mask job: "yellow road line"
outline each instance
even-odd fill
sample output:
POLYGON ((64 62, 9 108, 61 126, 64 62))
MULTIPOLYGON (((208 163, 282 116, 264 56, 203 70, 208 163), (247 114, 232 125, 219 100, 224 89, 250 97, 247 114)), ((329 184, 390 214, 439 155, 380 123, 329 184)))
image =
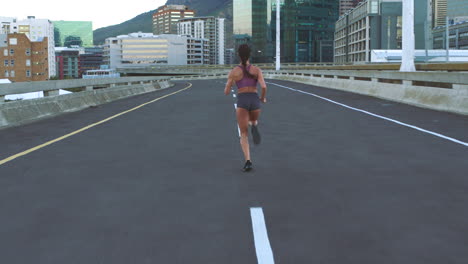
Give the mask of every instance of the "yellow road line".
POLYGON ((140 105, 133 108, 117 114, 105 119, 87 126, 75 131, 58 138, 54 139, 42 144, 11 156, 7 158, 0 161, 0 166, 6 163, 15 159, 23 156, 52 144, 67 138, 104 123, 109 121, 120 116, 136 110, 142 107, 160 100, 170 96, 174 95, 190 88, 193 84, 189 83, 189 86, 177 91, 163 96, 150 101, 140 105))

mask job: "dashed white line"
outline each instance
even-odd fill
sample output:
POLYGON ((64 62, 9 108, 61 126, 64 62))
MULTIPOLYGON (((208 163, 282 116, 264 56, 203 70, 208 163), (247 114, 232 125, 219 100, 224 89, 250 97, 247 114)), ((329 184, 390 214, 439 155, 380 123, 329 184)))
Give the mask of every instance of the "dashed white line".
MULTIPOLYGON (((237 123, 238 134, 240 139, 241 135, 240 129, 237 123)), ((234 90, 231 90, 233 97, 236 98, 236 93, 235 95, 234 90)), ((237 109, 237 105, 235 102, 234 104, 234 108, 235 110, 237 109)))
POLYGON ((332 100, 318 95, 300 90, 285 86, 273 83, 267 83, 280 87, 301 93, 313 96, 321 99, 341 106, 346 108, 376 117, 382 119, 401 125, 407 127, 444 139, 448 140, 461 145, 468 147, 468 143, 431 131, 415 126, 402 122, 389 118, 372 113, 367 111, 349 106, 332 100))
POLYGON ((273 254, 269 240, 265 222, 265 220, 262 208, 258 207, 250 208, 254 238, 254 240, 258 264, 274 264, 273 254))

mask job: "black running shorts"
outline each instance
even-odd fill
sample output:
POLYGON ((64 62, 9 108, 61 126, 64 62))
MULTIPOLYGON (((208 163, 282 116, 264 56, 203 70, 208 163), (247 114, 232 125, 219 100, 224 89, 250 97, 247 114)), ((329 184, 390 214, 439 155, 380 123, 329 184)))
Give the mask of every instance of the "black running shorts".
POLYGON ((237 107, 239 108, 243 108, 249 111, 251 111, 256 110, 261 108, 261 104, 260 99, 257 93, 241 93, 237 94, 237 107))

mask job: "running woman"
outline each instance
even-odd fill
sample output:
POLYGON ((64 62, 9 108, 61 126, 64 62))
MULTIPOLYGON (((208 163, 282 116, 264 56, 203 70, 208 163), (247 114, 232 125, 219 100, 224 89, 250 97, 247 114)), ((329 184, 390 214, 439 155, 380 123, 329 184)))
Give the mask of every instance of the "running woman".
POLYGON ((261 110, 261 102, 266 104, 266 84, 261 69, 250 64, 249 61, 251 50, 247 44, 241 44, 238 49, 238 54, 241 60, 241 64, 232 69, 228 76, 228 79, 224 91, 225 95, 229 95, 232 86, 235 81, 237 88, 237 103, 236 116, 241 135, 240 140, 240 144, 246 161, 243 170, 246 171, 250 171, 253 167, 251 160, 249 143, 248 138, 248 128, 250 124, 254 144, 259 144, 261 140, 260 134, 258 130, 258 120, 261 110), (257 89, 257 83, 259 83, 261 87, 261 96, 259 97, 257 89))

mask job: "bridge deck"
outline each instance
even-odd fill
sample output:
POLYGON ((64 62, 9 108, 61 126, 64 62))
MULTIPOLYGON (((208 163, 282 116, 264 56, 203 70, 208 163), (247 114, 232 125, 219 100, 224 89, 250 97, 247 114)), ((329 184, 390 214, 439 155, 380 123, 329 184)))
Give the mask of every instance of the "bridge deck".
POLYGON ((183 82, 170 89, 127 99, 23 126, 0 130, 0 161, 34 147, 32 152, 0 165, 0 263, 257 263, 250 213, 252 207, 262 207, 274 258, 277 263, 425 263, 466 263, 468 239, 468 176, 468 148, 462 144, 468 141, 468 117, 422 109, 359 95, 283 81, 269 81, 268 103, 264 105, 260 123, 263 140, 261 146, 251 146, 255 170, 249 173, 241 173, 242 161, 234 113, 234 97, 222 95, 225 80, 193 81, 193 87, 169 96, 41 148, 40 145, 164 95, 168 95, 188 86, 183 82), (321 96, 346 105, 339 105, 310 94, 321 96), (380 117, 357 111, 346 106, 365 110, 380 117), (424 131, 402 125, 402 123, 420 128, 424 131), (398 124, 383 117, 402 122, 398 124))

